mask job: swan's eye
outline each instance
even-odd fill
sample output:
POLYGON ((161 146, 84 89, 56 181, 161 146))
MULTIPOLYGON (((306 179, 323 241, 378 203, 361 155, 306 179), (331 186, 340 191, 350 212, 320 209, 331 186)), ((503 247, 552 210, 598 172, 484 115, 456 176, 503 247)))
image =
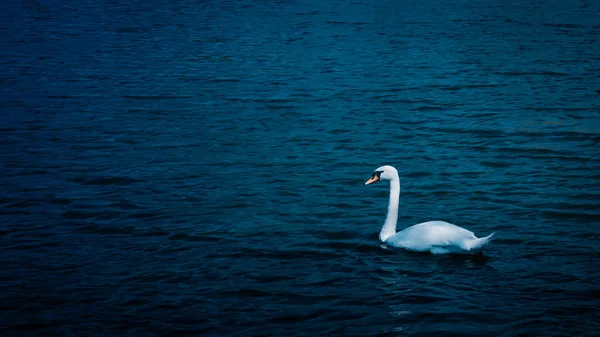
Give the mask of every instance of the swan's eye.
POLYGON ((380 178, 380 176, 383 171, 375 171, 372 175, 372 177, 375 177, 380 178))

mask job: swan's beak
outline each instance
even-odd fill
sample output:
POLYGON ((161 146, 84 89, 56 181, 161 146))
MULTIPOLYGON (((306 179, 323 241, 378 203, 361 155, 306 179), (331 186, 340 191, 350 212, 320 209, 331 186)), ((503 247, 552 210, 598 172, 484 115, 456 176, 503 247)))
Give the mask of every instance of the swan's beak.
POLYGON ((374 176, 369 179, 369 180, 365 182, 365 186, 368 185, 369 185, 376 182, 380 180, 380 178, 376 176, 374 176))

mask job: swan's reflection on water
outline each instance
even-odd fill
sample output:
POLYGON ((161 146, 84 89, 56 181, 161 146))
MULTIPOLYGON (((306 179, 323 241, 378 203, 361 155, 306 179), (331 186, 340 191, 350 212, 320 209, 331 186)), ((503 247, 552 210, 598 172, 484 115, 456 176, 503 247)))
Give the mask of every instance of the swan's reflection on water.
POLYGON ((486 265, 492 260, 491 256, 482 251, 475 254, 446 254, 436 255, 428 253, 418 252, 413 252, 390 246, 384 243, 379 246, 387 252, 398 252, 398 253, 417 258, 429 258, 434 260, 432 261, 439 261, 441 266, 447 267, 449 262, 452 266, 456 263, 466 265, 464 266, 486 265))
POLYGON ((452 326, 470 318, 467 313, 478 307, 472 299, 481 296, 479 289, 482 283, 497 278, 497 272, 493 266, 493 252, 487 254, 465 255, 434 255, 427 253, 419 253, 407 251, 383 244, 379 246, 386 252, 383 263, 379 267, 380 271, 377 289, 384 294, 385 304, 389 314, 390 323, 395 326, 390 332, 413 333, 443 331, 447 329, 451 330, 452 326))

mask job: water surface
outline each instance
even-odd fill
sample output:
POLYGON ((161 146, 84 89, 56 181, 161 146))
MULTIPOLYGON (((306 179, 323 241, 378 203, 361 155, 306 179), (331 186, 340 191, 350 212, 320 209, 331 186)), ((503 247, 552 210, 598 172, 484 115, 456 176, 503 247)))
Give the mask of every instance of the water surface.
POLYGON ((58 1, 5 3, 0 10, 0 243, 2 336, 135 336, 333 335, 354 336, 489 335, 592 336, 599 328, 600 161, 598 147, 600 131, 600 6, 597 2, 460 1, 236 1, 173 2, 161 1, 58 1), (362 186, 373 170, 384 163, 397 166, 402 179, 399 227, 430 220, 446 220, 481 234, 498 233, 484 257, 470 258, 409 253, 380 245, 377 235, 386 214, 387 185, 362 186))

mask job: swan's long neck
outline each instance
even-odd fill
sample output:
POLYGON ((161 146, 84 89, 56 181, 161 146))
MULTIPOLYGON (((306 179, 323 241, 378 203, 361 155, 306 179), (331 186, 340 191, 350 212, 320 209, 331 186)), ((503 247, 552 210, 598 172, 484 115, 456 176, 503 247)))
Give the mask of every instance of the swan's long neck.
POLYGON ((379 237, 382 242, 388 238, 396 233, 396 229, 398 214, 398 210, 400 190, 400 181, 397 175, 390 180, 390 195, 387 216, 384 225, 381 230, 379 237))

